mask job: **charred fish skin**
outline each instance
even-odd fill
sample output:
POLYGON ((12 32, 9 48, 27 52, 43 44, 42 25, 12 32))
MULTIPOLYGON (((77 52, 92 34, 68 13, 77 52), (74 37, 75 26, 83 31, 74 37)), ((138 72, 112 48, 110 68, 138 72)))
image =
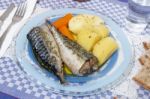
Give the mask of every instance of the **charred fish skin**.
POLYGON ((29 41, 32 47, 33 51, 34 54, 36 58, 40 65, 49 71, 51 71, 59 78, 61 83, 65 83, 66 81, 64 79, 63 67, 61 58, 60 57, 59 51, 55 41, 54 40, 53 36, 49 33, 45 32, 41 27, 36 27, 34 28, 27 34, 27 38, 29 41))
POLYGON ((71 40, 64 36, 60 33, 59 33, 55 27, 50 24, 49 20, 46 20, 47 24, 48 27, 55 39, 55 41, 56 41, 59 48, 62 59, 68 67, 69 67, 73 74, 80 76, 82 76, 90 74, 93 72, 98 70, 98 60, 92 53, 88 52, 83 48, 76 42, 71 40))

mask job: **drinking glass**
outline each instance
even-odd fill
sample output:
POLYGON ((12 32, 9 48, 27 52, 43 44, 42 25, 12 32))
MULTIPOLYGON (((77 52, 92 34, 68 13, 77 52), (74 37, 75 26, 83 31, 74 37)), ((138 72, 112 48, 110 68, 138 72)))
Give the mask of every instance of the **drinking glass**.
POLYGON ((149 22, 150 24, 150 0, 128 0, 128 12, 126 24, 127 27, 126 28, 132 33, 138 33, 140 34, 146 27, 149 22))

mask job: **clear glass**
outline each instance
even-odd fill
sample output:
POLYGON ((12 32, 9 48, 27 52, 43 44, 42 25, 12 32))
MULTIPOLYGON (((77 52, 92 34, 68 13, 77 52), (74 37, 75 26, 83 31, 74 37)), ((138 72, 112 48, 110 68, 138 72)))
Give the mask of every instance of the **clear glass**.
POLYGON ((126 23, 127 29, 133 33, 140 33, 145 29, 147 25, 150 21, 150 0, 128 0, 128 10, 129 8, 128 12, 127 21, 126 23))

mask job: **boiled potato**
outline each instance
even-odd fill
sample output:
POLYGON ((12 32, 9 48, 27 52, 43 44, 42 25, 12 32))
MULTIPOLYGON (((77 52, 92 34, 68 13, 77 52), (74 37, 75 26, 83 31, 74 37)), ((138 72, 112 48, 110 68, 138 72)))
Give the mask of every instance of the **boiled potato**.
POLYGON ((114 53, 117 49, 118 48, 117 43, 112 37, 107 37, 105 38, 104 38, 95 44, 94 48, 93 49, 93 54, 98 58, 99 62, 100 66, 101 65, 114 53))
POLYGON ((97 16, 93 15, 85 14, 79 14, 81 15, 74 16, 69 22, 69 30, 76 34, 81 33, 79 32, 84 32, 88 30, 91 31, 93 31, 92 24, 94 26, 98 26, 105 23, 104 22, 104 21, 97 16))
POLYGON ((102 37, 100 38, 104 38, 108 36, 109 34, 109 29, 103 24, 99 24, 101 25, 93 26, 93 31, 99 35, 102 37))
POLYGON ((78 33, 77 37, 77 41, 82 47, 88 51, 91 51, 95 43, 99 40, 100 40, 100 36, 96 33, 88 31, 84 32, 78 33))
POLYGON ((75 34, 77 34, 81 31, 85 31, 83 30, 87 29, 88 24, 87 26, 86 22, 86 18, 85 20, 81 15, 76 15, 78 16, 75 16, 72 18, 71 19, 69 22, 68 27, 69 25, 69 30, 73 32, 75 34))
POLYGON ((83 16, 86 20, 86 22, 87 20, 89 24, 100 25, 100 24, 104 24, 104 22, 99 16, 87 14, 83 14, 80 16, 83 16))
POLYGON ((77 36, 78 35, 72 34, 74 38, 75 42, 77 40, 77 36))

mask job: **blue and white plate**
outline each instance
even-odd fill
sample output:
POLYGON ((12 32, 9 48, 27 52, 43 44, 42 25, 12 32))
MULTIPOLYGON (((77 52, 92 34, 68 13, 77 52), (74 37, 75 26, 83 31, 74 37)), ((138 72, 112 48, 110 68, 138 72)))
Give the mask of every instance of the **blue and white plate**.
POLYGON ((130 64, 132 60, 133 55, 132 54, 132 49, 128 40, 126 36, 120 28, 116 23, 106 16, 92 11, 80 9, 73 9, 67 8, 69 9, 50 10, 36 16, 29 20, 25 26, 23 27, 18 36, 16 42, 16 55, 21 65, 21 67, 25 72, 26 73, 32 77, 30 78, 32 78, 41 83, 45 86, 50 90, 54 92, 67 95, 80 96, 92 94, 95 94, 105 89, 113 87, 118 84, 121 80, 121 79, 125 77, 130 70, 131 68, 130 64), (104 65, 99 71, 88 76, 84 77, 66 76, 65 78, 69 83, 70 81, 69 85, 65 85, 65 86, 60 84, 58 79, 50 72, 40 67, 33 54, 32 51, 31 47, 27 39, 27 34, 33 27, 38 26, 44 23, 46 18, 48 18, 48 17, 53 21, 62 16, 66 14, 66 13, 81 14, 91 14, 100 16, 105 22, 108 27, 109 27, 111 36, 115 38, 119 46, 119 48, 104 65))

